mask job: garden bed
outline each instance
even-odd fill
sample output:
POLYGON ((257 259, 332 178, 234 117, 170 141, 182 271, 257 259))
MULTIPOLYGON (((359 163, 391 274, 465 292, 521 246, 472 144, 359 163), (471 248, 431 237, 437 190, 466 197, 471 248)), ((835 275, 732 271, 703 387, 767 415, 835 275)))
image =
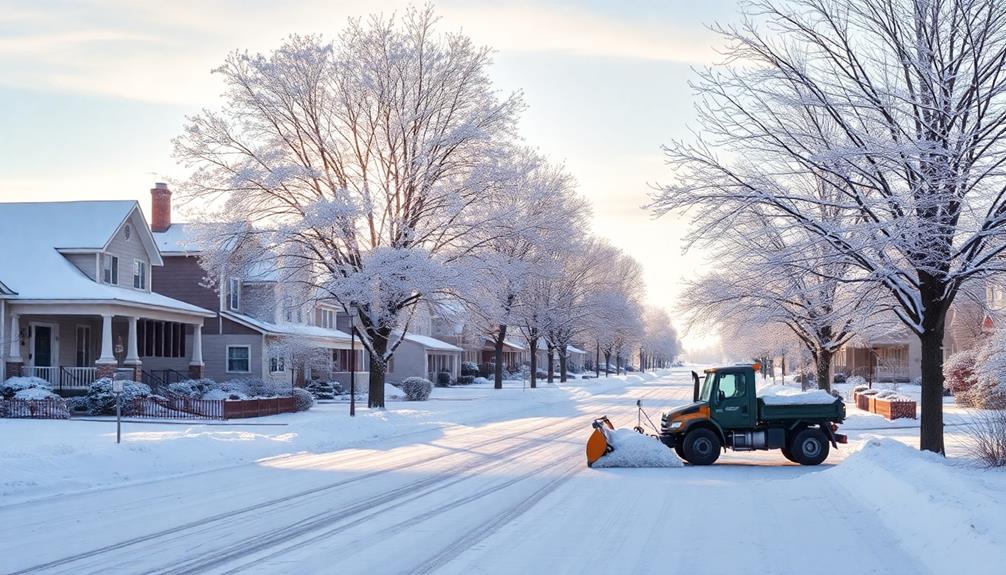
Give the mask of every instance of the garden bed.
POLYGON ((854 394, 854 399, 856 404, 859 409, 880 415, 889 420, 904 418, 916 419, 916 409, 917 405, 914 400, 908 399, 878 397, 874 394, 865 393, 857 390, 854 394))

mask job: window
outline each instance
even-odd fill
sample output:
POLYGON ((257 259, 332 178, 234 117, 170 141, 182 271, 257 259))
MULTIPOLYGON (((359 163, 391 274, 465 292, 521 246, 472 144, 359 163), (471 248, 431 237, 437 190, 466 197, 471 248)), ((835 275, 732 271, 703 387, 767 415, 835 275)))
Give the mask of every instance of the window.
POLYGON ((276 373, 285 371, 285 358, 281 356, 274 356, 270 358, 270 373, 276 373))
POLYGON ((335 328, 336 323, 335 318, 336 315, 334 311, 330 309, 326 309, 322 308, 320 313, 321 317, 320 325, 324 328, 331 329, 335 328))
POLYGON ((232 278, 229 280, 228 293, 228 306, 230 310, 238 311, 240 308, 240 297, 241 281, 236 278, 232 278))
POLYGON ((129 240, 131 236, 131 225, 127 223, 124 227, 123 234, 124 232, 124 239, 129 240))
POLYGON ((226 371, 229 373, 246 373, 250 372, 250 346, 227 346, 227 358, 226 371))
POLYGON ((147 274, 146 262, 139 260, 134 260, 133 288, 146 290, 147 274))
POLYGON ((728 399, 744 396, 744 387, 742 379, 743 375, 727 373, 720 375, 719 384, 720 399, 728 399))
POLYGON ((103 280, 105 284, 118 285, 118 258, 107 254, 105 254, 103 261, 103 280))
POLYGON ((81 325, 76 326, 76 346, 75 363, 76 367, 93 367, 91 347, 91 326, 81 325))
POLYGON ((354 366, 356 371, 361 371, 366 369, 364 363, 363 350, 359 349, 355 349, 355 367, 352 363, 353 357, 351 350, 345 349, 332 349, 332 356, 333 363, 332 370, 339 372, 347 372, 353 370, 354 366))
POLYGON ((289 296, 284 298, 284 317, 287 322, 302 323, 303 321, 302 311, 300 307, 294 305, 292 300, 289 296))
POLYGON ((180 358, 186 357, 186 336, 184 324, 173 322, 146 320, 139 320, 137 326, 137 340, 140 357, 157 357, 180 358))

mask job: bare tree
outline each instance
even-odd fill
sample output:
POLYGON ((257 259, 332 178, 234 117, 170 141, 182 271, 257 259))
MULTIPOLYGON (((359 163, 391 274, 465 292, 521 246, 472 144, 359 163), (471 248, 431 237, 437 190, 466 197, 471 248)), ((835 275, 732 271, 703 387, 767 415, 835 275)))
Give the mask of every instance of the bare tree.
MULTIPOLYGON (((243 233, 258 236, 259 253, 249 255, 267 266, 283 255, 283 281, 303 281, 312 296, 334 302, 357 319, 362 344, 370 356, 370 407, 384 407, 384 375, 418 300, 450 290, 462 267, 482 245, 472 241, 476 229, 494 229, 507 215, 490 210, 486 200, 502 190, 514 165, 499 161, 511 147, 522 102, 516 94, 500 100, 487 75, 491 52, 459 34, 437 34, 432 9, 407 11, 401 20, 374 16, 365 21, 351 20, 335 43, 316 37, 293 37, 270 55, 231 54, 217 71, 227 84, 224 108, 191 117, 183 135, 175 140, 175 156, 195 170, 182 188, 191 205, 200 204, 213 221, 250 220, 243 233)), ((219 231, 217 246, 231 245, 230 227, 219 231)))
POLYGON ((887 291, 900 320, 919 337, 922 349, 922 449, 943 453, 942 344, 947 312, 964 282, 1001 271, 1006 200, 1002 168, 1006 153, 1002 135, 1006 125, 1006 74, 1006 4, 984 0, 758 0, 747 4, 742 25, 718 28, 729 44, 725 66, 702 72, 697 87, 701 94, 700 119, 703 134, 695 144, 673 143, 666 151, 678 178, 656 197, 655 210, 718 206, 708 218, 698 211, 697 233, 709 234, 731 221, 728 214, 755 205, 787 226, 815 234, 860 270, 862 277, 887 291), (823 179, 840 194, 826 202, 810 191, 823 179), (839 211, 843 217, 822 220, 821 208, 839 211))

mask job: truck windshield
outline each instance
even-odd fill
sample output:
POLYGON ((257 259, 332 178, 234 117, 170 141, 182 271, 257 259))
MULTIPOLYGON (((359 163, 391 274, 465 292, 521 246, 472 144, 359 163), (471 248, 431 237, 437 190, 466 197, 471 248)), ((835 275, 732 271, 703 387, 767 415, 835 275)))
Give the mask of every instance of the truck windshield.
POLYGON ((700 394, 699 401, 705 402, 709 401, 711 392, 715 378, 715 372, 711 372, 706 374, 706 378, 704 383, 700 394))

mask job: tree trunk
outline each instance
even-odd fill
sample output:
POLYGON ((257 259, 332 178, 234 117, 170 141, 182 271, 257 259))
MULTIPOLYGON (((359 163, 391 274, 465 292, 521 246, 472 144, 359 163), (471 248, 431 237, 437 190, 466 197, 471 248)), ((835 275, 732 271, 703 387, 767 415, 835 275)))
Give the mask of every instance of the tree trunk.
POLYGON ((559 354, 560 374, 560 382, 564 384, 567 380, 567 355, 560 350, 559 354))
POLYGON ((537 354, 538 344, 537 337, 534 337, 529 340, 530 362, 530 388, 536 388, 537 376, 537 354))
POLYGON ((548 364, 547 369, 547 379, 548 383, 554 383, 554 365, 555 347, 548 343, 547 348, 547 360, 548 364))
POLYGON ((494 358, 495 362, 494 377, 494 389, 503 389, 503 348, 507 329, 507 325, 500 325, 497 336, 494 341, 494 358))
POLYGON ((607 351, 604 353, 605 363, 605 373, 606 377, 610 376, 610 359, 611 353, 607 351))
POLYGON ((600 373, 600 361, 601 355, 600 351, 599 342, 596 342, 596 346, 595 369, 595 377, 599 379, 600 373))
POLYGON ((621 356, 619 351, 616 355, 616 376, 621 374, 622 365, 621 362, 621 356))
POLYGON ((943 343, 944 329, 942 321, 939 326, 929 329, 920 336, 921 350, 921 375, 922 379, 921 400, 920 449, 944 454, 943 403, 943 343))
POLYGON ((646 356, 643 350, 641 348, 640 353, 640 372, 645 374, 646 370, 646 356))
POLYGON ((826 391, 830 393, 832 388, 831 369, 833 354, 831 351, 823 350, 818 350, 816 358, 816 375, 818 388, 826 391))
POLYGON ((384 358, 388 345, 388 334, 382 334, 380 329, 377 333, 370 334, 372 339, 372 352, 370 356, 368 402, 368 407, 373 408, 385 408, 385 403, 384 390, 386 371, 386 363, 384 358))

